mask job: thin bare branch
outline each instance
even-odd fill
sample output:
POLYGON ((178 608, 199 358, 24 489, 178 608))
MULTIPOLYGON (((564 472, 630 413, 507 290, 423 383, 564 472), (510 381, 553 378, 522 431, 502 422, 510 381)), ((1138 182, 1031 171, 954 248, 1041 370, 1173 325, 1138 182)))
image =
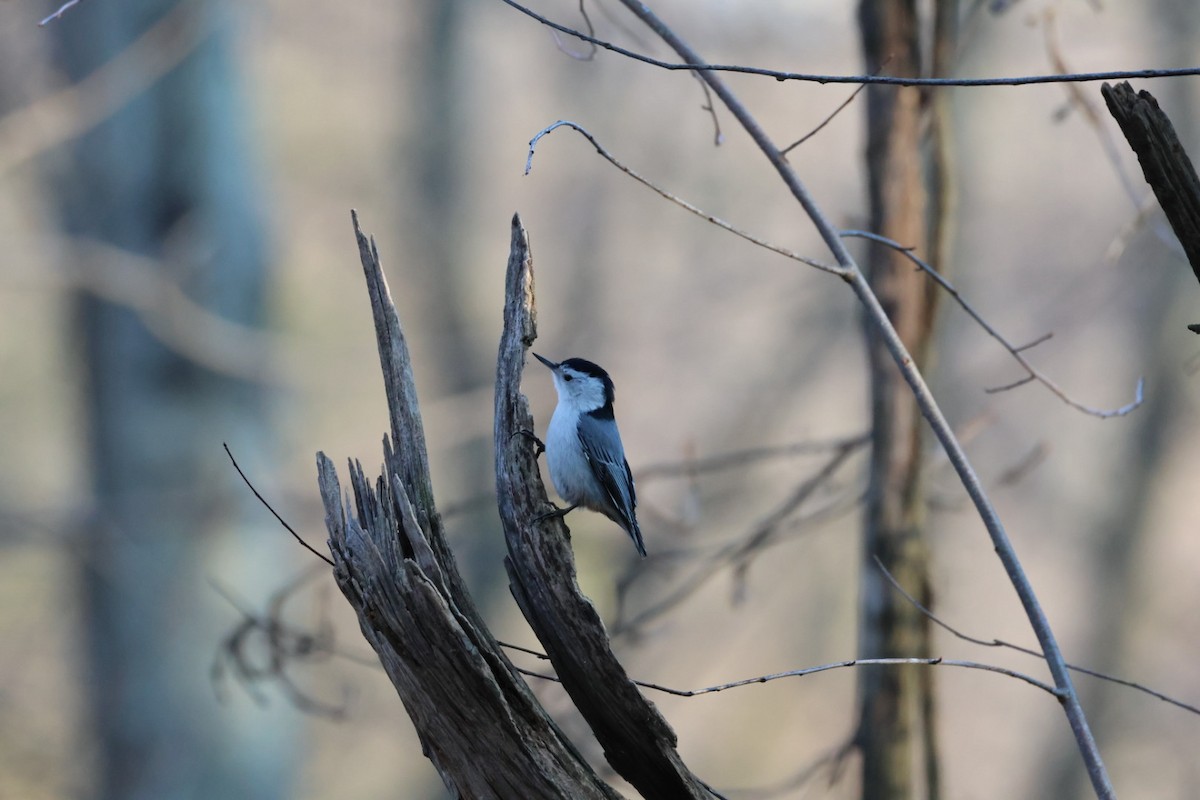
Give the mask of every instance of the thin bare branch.
MULTIPOLYGON (((954 667, 992 672, 1022 681, 1055 697, 1061 697, 1060 690, 1027 674, 995 665, 972 661, 936 657, 932 658, 887 658, 853 659, 753 677, 697 689, 679 689, 648 681, 634 680, 635 685, 678 697, 693 697, 720 692, 757 684, 763 684, 786 678, 797 678, 838 669, 868 666, 893 666, 914 665, 954 667)), ((557 677, 517 667, 522 674, 557 682, 557 677)))
MULTIPOLYGON (((867 84, 863 83, 856 87, 853 92, 814 128, 799 139, 781 150, 781 154, 785 155, 813 137, 831 122, 858 97, 861 92, 866 88, 867 84)), ((891 60, 889 56, 871 76, 879 75, 891 60)))
POLYGON ((724 141, 724 136, 721 130, 718 116, 712 98, 710 90, 707 84, 699 74, 693 72, 693 77, 695 77, 703 91, 705 99, 705 104, 700 108, 710 114, 714 127, 714 146, 720 146, 724 141))
MULTIPOLYGON (((1138 212, 1142 212, 1148 203, 1151 207, 1155 204, 1140 194, 1133 177, 1126 168, 1123 154, 1109 128, 1103 124, 1103 116, 1099 107, 1089 97, 1078 84, 1066 83, 1063 87, 1071 107, 1081 112, 1087 124, 1097 136, 1105 155, 1128 197, 1138 212)), ((1043 11, 1041 21, 1047 55, 1056 73, 1064 75, 1070 73, 1065 54, 1059 41, 1055 10, 1049 6, 1043 11)))
POLYGON ((541 652, 533 649, 499 640, 497 640, 497 644, 504 648, 524 653, 535 657, 542 660, 549 660, 548 656, 541 652))
POLYGON ((869 434, 864 433, 844 438, 827 440, 803 441, 770 447, 749 448, 727 452, 704 458, 689 458, 678 461, 654 463, 635 470, 636 479, 639 483, 662 478, 692 476, 710 472, 722 471, 778 459, 840 451, 848 447, 858 447, 869 441, 869 434))
MULTIPOLYGON (((839 516, 859 504, 860 497, 856 492, 849 502, 843 497, 796 520, 792 515, 810 500, 818 490, 829 484, 833 476, 849 456, 865 445, 866 439, 849 442, 834 453, 816 473, 803 481, 745 534, 719 548, 700 563, 675 589, 629 618, 625 620, 624 597, 632 583, 623 583, 618 589, 618 614, 613 626, 613 636, 629 635, 641 629, 649 622, 669 612, 691 597, 725 569, 732 569, 736 577, 743 575, 754 559, 779 540, 782 532, 797 525, 809 530, 814 522, 839 516), (792 519, 795 525, 786 524, 792 519)), ((640 570, 635 576, 645 575, 640 570)))
POLYGON ((536 145, 541 139, 560 127, 566 127, 574 130, 587 139, 597 151, 600 156, 627 175, 671 202, 699 217, 747 241, 788 258, 845 279, 849 273, 843 268, 802 256, 795 252, 768 242, 754 235, 735 227, 729 223, 708 213, 660 187, 619 161, 600 145, 592 134, 577 124, 566 120, 560 120, 537 133, 530 141, 525 170, 527 176, 531 170, 536 145))
MULTIPOLYGON (((841 236, 867 239, 891 248, 906 257, 944 289, 977 324, 1004 347, 1027 372, 1027 377, 1008 385, 986 390, 990 393, 1005 391, 1035 380, 1040 383, 1066 404, 1084 413, 1103 419, 1124 416, 1138 408, 1143 402, 1144 379, 1139 378, 1135 391, 1135 398, 1131 403, 1112 410, 1097 409, 1080 403, 1072 398, 1060 387, 1031 364, 1021 352, 1033 345, 1014 346, 977 312, 945 277, 913 252, 912 248, 906 247, 884 236, 870 232, 855 230, 842 230, 841 236)), ((1045 336, 1035 342, 1045 341, 1045 336)))
MULTIPOLYGON (((1056 697, 1060 697, 1060 691, 1054 687, 1029 675, 995 665, 972 661, 936 657, 932 658, 890 658, 854 659, 746 678, 697 689, 679 689, 652 682, 635 679, 631 681, 641 687, 680 697, 694 697, 792 677, 802 677, 838 669, 866 666, 900 666, 907 665, 948 666, 992 672, 1022 681, 1056 697)), ((524 675, 554 682, 561 682, 557 676, 517 667, 517 671, 524 675)), ((544 654, 511 645, 503 645, 525 652, 543 659, 547 658, 544 654)))
POLYGON ((259 501, 294 538, 302 546, 332 567, 334 566, 333 561, 310 545, 279 515, 271 505, 258 491, 240 467, 227 444, 222 444, 234 468, 250 490, 259 501))
POLYGON ((806 676, 836 669, 866 666, 887 666, 910 665, 947 666, 988 671, 1020 680, 1056 697, 1061 697, 1060 690, 1029 675, 1002 667, 978 662, 937 657, 933 658, 889 658, 855 659, 750 678, 695 690, 680 690, 649 683, 642 685, 670 694, 687 697, 719 692, 754 684, 765 683, 784 678, 806 676))
MULTIPOLYGON (((571 58, 580 61, 593 61, 598 46, 591 42, 587 42, 589 49, 586 53, 577 52, 568 48, 560 36, 558 31, 552 29, 551 33, 560 51, 571 58)), ((588 36, 594 35, 595 30, 585 7, 586 0, 579 0, 579 11, 586 25, 588 36)))
POLYGON ((1047 332, 1037 338, 1026 344, 1015 347, 1016 351, 1021 352, 1035 347, 1053 338, 1053 332, 1047 332))
POLYGON ((53 13, 42 20, 38 23, 39 27, 44 27, 49 23, 60 18, 69 10, 76 5, 83 1, 81 0, 69 0, 53 13))
MULTIPOLYGON (((909 603, 932 622, 957 638, 980 646, 1009 649, 1031 656, 1044 659, 1044 654, 1038 650, 1021 646, 999 639, 984 639, 966 634, 943 620, 903 588, 880 561, 876 558, 876 563, 886 579, 909 603)), ((1067 663, 1067 669, 1108 682, 1127 687, 1149 695, 1157 699, 1194 714, 1200 715, 1200 707, 1179 700, 1139 683, 1092 670, 1088 668, 1067 663)))
POLYGON ((814 128, 806 134, 780 151, 784 155, 810 139, 818 133, 825 127, 856 99, 859 94, 866 88, 867 84, 864 83, 856 87, 853 92, 814 128))
POLYGON ((833 75, 789 72, 742 65, 711 64, 700 61, 692 63, 669 62, 638 53, 555 22, 512 0, 501 1, 546 26, 623 56, 660 68, 673 71, 683 70, 710 73, 726 72, 769 77, 779 81, 798 81, 825 84, 880 84, 900 86, 962 86, 966 87, 1019 86, 1038 84, 1168 78, 1200 75, 1200 68, 1118 70, 1105 72, 981 78, 929 78, 874 75, 833 75))
POLYGON ((242 615, 242 620, 222 640, 210 669, 210 680, 219 700, 224 700, 223 686, 226 675, 231 673, 259 705, 265 705, 267 696, 258 689, 263 682, 273 683, 283 692, 293 706, 302 712, 338 719, 345 718, 350 687, 343 689, 343 702, 337 705, 316 699, 301 689, 289 672, 289 668, 297 664, 323 661, 335 655, 352 656, 337 651, 334 629, 323 605, 321 620, 312 629, 290 625, 285 618, 285 605, 302 586, 322 571, 309 568, 271 594, 264 612, 256 613, 230 590, 210 579, 212 588, 242 615), (266 653, 265 660, 260 654, 264 649, 266 653))
POLYGON ((1050 447, 1044 441, 1038 443, 1022 458, 999 474, 996 479, 997 486, 1011 486, 1018 483, 1039 466, 1044 463, 1050 452, 1050 447))
MULTIPOLYGON (((839 235, 773 141, 715 71, 705 68, 700 74, 758 146, 805 212, 841 267, 850 272, 844 278, 861 303, 913 393, 917 403, 946 452, 976 508, 1041 645, 1066 716, 1093 787, 1100 800, 1114 800, 1115 792, 1047 617, 997 513, 949 423, 880 302, 839 235)), ((669 46, 692 69, 706 66, 704 60, 640 0, 619 0, 623 5, 669 46)))
MULTIPOLYGON (((855 446, 868 440, 869 434, 864 433, 837 439, 799 441, 781 445, 750 448, 725 452, 702 458, 686 457, 680 460, 659 462, 635 468, 634 473, 639 489, 652 482, 681 477, 691 478, 710 473, 716 473, 772 461, 827 453, 838 450, 846 446, 855 446)), ((443 520, 451 518, 494 504, 495 492, 482 492, 444 505, 439 513, 443 520)))
MULTIPOLYGON (((1153 213, 1160 207, 1153 194, 1141 192, 1136 178, 1129 168, 1119 141, 1113 134, 1111 127, 1105 123, 1105 116, 1098 103, 1077 84, 1063 84, 1070 108, 1080 109, 1085 122, 1097 138, 1106 157, 1136 212, 1134 216, 1117 235, 1106 249, 1104 260, 1107 264, 1115 263, 1133 235, 1146 226, 1161 244, 1180 258, 1187 258, 1180 241, 1163 219, 1153 213)), ((1058 72, 1066 75, 1070 70, 1058 36, 1056 11, 1050 7, 1043 12, 1042 21, 1045 37, 1045 46, 1051 63, 1058 72)))
POLYGON ((1036 376, 1029 374, 1017 380, 1010 383, 998 386, 985 388, 983 392, 990 394, 1001 393, 1015 389, 1034 381, 1036 376))

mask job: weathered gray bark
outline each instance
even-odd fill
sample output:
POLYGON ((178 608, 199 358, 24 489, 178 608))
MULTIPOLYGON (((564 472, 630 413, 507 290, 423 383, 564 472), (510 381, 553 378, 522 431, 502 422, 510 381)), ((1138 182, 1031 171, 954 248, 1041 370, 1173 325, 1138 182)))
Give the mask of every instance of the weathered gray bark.
MULTIPOLYGON (((83 293, 74 299, 76 335, 84 380, 83 409, 92 510, 79 551, 80 627, 86 637, 80 669, 91 717, 97 767, 96 796, 108 798, 277 798, 289 794, 294 740, 271 713, 248 714, 216 704, 207 671, 230 613, 204 580, 235 529, 240 532, 247 584, 268 586, 280 579, 278 558, 253 560, 270 541, 250 498, 226 478, 220 442, 230 440, 270 461, 272 439, 263 388, 195 362, 157 339, 135 310, 83 293)), ((96 248, 157 264, 160 276, 214 315, 249 326, 261 324, 264 314, 266 265, 255 164, 243 132, 246 121, 233 49, 236 21, 220 3, 139 0, 82 4, 51 26, 58 64, 71 81, 85 80, 162 19, 176 30, 170 41, 188 52, 177 65, 129 102, 116 102, 107 116, 64 149, 55 182, 65 233, 86 246, 66 249, 79 272, 101 283, 105 272, 86 258, 96 248)))
MULTIPOLYGON (((876 564, 876 558, 903 585, 915 592, 923 604, 931 605, 924 527, 924 497, 921 485, 923 424, 916 402, 873 324, 865 321, 872 386, 872 450, 860 578, 859 657, 930 657, 930 622, 890 587, 876 564)), ((867 159, 872 230, 923 253, 936 268, 943 264, 949 211, 948 122, 941 95, 914 87, 867 87, 867 159), (923 139, 928 129, 932 147, 923 139)), ((862 754, 863 798, 912 798, 922 787, 926 797, 937 798, 940 784, 935 741, 933 671, 913 668, 887 669, 865 668, 859 672, 860 717, 856 742, 862 754)), ((926 66, 922 54, 921 19, 914 0, 862 0, 859 13, 867 70, 914 77, 947 69, 954 48, 957 13, 957 0, 939 0, 932 22, 933 66, 926 66)), ((873 247, 867 266, 869 282, 919 369, 927 372, 939 289, 894 249, 873 247)))
POLYGON ((552 508, 541 481, 534 448, 528 438, 515 433, 532 430, 533 423, 525 397, 518 391, 526 352, 536 337, 532 263, 518 218, 513 217, 513 248, 506 281, 505 325, 498 358, 495 427, 497 498, 509 554, 505 561, 514 597, 544 647, 566 691, 596 736, 610 764, 646 798, 709 798, 707 787, 687 769, 675 748, 676 738, 670 726, 630 680, 613 653, 603 625, 592 603, 579 591, 567 526, 560 517, 534 522, 552 508))
MULTIPOLYGON (((354 503, 346 507, 332 462, 318 453, 319 479, 338 584, 358 614, 363 634, 375 649, 405 705, 431 760, 452 792, 465 798, 617 798, 617 793, 602 782, 540 706, 479 617, 445 541, 429 481, 427 456, 408 351, 373 244, 358 232, 359 246, 372 302, 391 418, 391 437, 385 439, 384 475, 372 486, 356 461, 349 470, 354 503)), ((532 265, 525 232, 515 217, 506 285, 505 324, 498 363, 495 428, 497 495, 509 553, 507 562, 513 593, 577 707, 592 727, 611 765, 647 798, 709 797, 709 793, 678 759, 673 731, 627 678, 612 653, 604 629, 590 602, 579 593, 566 527, 559 518, 537 519, 551 508, 541 482, 533 443, 521 433, 533 427, 519 384, 526 349, 534 338, 532 265)))

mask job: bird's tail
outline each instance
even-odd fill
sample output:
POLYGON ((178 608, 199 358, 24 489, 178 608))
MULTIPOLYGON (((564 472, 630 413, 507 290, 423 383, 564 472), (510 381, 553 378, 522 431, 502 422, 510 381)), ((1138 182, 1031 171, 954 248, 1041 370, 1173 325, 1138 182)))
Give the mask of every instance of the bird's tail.
POLYGON ((630 525, 627 530, 634 543, 637 550, 642 557, 646 557, 647 555, 641 531, 636 519, 632 519, 630 525))

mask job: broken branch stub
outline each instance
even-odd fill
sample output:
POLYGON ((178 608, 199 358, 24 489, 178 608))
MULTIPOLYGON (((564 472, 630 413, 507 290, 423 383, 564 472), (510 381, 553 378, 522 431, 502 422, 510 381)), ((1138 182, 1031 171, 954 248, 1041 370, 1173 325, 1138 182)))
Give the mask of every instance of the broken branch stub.
POLYGON ((322 453, 317 454, 318 477, 337 584, 356 612, 364 636, 373 647, 406 708, 427 755, 454 796, 506 800, 577 798, 615 800, 620 796, 602 781, 541 707, 484 624, 458 572, 434 504, 423 431, 408 349, 379 261, 376 245, 360 232, 356 215, 353 221, 372 305, 391 421, 391 436, 384 439, 384 474, 372 484, 357 461, 350 462, 350 495, 344 495, 333 463, 322 453))
MULTIPOLYGON (((1144 90, 1135 93, 1127 81, 1114 86, 1106 83, 1100 88, 1106 104, 1138 158, 1145 177, 1182 246, 1196 277, 1200 281, 1200 179, 1169 118, 1152 95, 1144 90)), ((1200 333, 1200 324, 1187 326, 1196 333, 1200 333)))
POLYGON ((533 430, 533 420, 519 386, 527 350, 536 337, 532 264, 528 238, 518 216, 514 215, 507 273, 503 331, 499 350, 495 404, 495 464, 498 504, 509 554, 505 561, 513 595, 546 652, 570 698, 594 732, 611 766, 646 798, 711 798, 711 791, 685 766, 676 749, 676 735, 654 705, 643 697, 617 659, 598 613, 579 588, 567 527, 559 517, 538 518, 551 508, 539 472, 532 440, 517 432, 533 430))

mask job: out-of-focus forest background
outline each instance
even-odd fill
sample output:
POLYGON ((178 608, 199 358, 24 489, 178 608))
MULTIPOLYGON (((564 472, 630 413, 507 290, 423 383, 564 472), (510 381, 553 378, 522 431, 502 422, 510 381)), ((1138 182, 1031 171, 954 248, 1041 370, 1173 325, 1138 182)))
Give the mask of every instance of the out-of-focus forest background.
MULTIPOLYGON (((808 256, 826 257, 808 222, 749 140, 719 108, 720 146, 698 81, 601 51, 590 62, 569 58, 546 29, 500 2, 231 3, 88 0, 41 29, 56 3, 3 2, 0 15, 0 797, 442 797, 443 790, 383 672, 340 657, 288 671, 303 695, 345 710, 341 718, 304 713, 279 681, 237 682, 229 655, 266 659, 257 636, 222 652, 245 610, 264 615, 273 596, 315 562, 249 497, 221 448, 225 441, 279 511, 314 544, 325 540, 312 463, 315 450, 376 464, 387 417, 348 209, 376 236, 416 363, 435 482, 457 557, 497 636, 535 647, 508 593, 491 490, 491 396, 511 214, 519 210, 532 238, 542 354, 593 358, 614 375, 622 434, 633 470, 750 447, 857 436, 867 426, 866 372, 858 308, 841 282, 722 233, 633 183, 567 130, 541 141, 531 175, 522 176, 529 137, 559 118, 580 123, 629 166, 722 218, 808 256), (122 740, 128 765, 104 767, 102 736, 122 740), (116 62, 103 46, 154 29, 116 62), (144 381, 155 394, 124 407, 123 393, 144 381), (119 423, 96 427, 114 407, 126 408, 119 423)), ((1011 358, 950 303, 942 309, 932 384, 981 473, 1071 661, 1128 677, 1189 702, 1200 702, 1200 508, 1196 501, 1200 400, 1200 291, 1158 213, 1134 224, 1149 193, 1094 84, 953 90, 958 198, 951 273, 961 291, 1013 342, 1055 334, 1028 354, 1080 402, 1111 409, 1129 402, 1142 375, 1147 402, 1129 417, 1101 420, 1071 409, 1037 384, 988 395, 1021 375, 1011 358)), ((719 572, 686 602, 616 642, 631 676, 687 689, 854 656, 859 514, 846 500, 864 486, 859 453, 741 576, 719 572)), ((655 695, 691 768, 732 797, 855 797, 856 772, 795 787, 789 781, 854 731, 854 674, 848 670, 690 699, 655 695)), ((625 535, 598 514, 570 516, 582 585, 607 621, 616 620, 619 584, 636 574, 625 611, 647 608, 690 575, 698 557, 744 535, 822 462, 814 454, 710 474, 641 480, 639 493, 648 549, 666 556, 638 565, 625 535)), ((1025 0, 1001 13, 967 2, 959 76, 1049 73, 1054 52, 1074 71, 1191 66, 1200 61, 1200 12, 1190 0, 1114 3, 1025 0)), ((1079 762, 1057 702, 1016 681, 978 672, 937 673, 946 796, 964 798, 1071 797, 1079 762)), ((834 74, 862 72, 854 2, 660 2, 656 10, 712 62, 834 74)), ((972 634, 1033 645, 1026 618, 954 474, 936 453, 927 467, 937 613, 972 634)), ((1200 718, 1146 696, 1078 679, 1118 791, 1127 797, 1192 798, 1200 784, 1200 718)), ((788 157, 837 225, 860 228, 866 219, 861 106, 853 105, 788 157)), ((729 75, 731 85, 780 143, 800 138, 834 110, 853 88, 729 75)), ((334 626, 339 652, 371 656, 332 581, 321 573, 288 596, 284 617, 296 626, 334 626)), ((1200 152, 1200 78, 1148 82, 1194 154, 1200 152)), ((588 4, 599 36, 666 58, 666 51, 615 4, 588 4)), ((937 655, 985 660, 1040 674, 1037 661, 939 636, 937 655)), ((537 684, 537 693, 588 753, 586 729, 557 685, 537 684)), ((535 364, 524 382, 541 429, 555 404, 550 377, 535 364)), ((539 4, 542 11, 582 27, 574 3, 539 4)))

